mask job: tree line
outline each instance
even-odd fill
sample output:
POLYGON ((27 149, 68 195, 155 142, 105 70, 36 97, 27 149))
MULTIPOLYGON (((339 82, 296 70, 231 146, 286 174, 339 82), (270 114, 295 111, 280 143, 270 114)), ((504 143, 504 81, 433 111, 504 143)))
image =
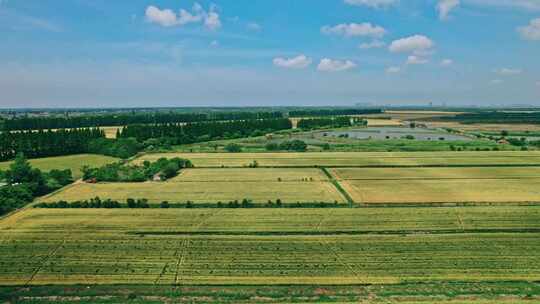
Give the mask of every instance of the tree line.
POLYGON ((354 115, 360 115, 379 114, 383 113, 383 109, 315 109, 311 110, 297 110, 289 112, 289 117, 298 117, 315 116, 319 117, 320 116, 331 116, 354 115))
POLYGON ((291 120, 284 118, 276 119, 249 120, 216 122, 207 122, 180 124, 131 125, 129 125, 123 128, 118 134, 118 138, 136 138, 140 143, 150 139, 166 138, 168 143, 174 145, 208 141, 214 140, 239 138, 253 136, 258 136, 282 130, 291 129, 292 125, 291 120))
POLYGON ((122 126, 136 124, 164 124, 185 123, 209 121, 218 121, 241 120, 283 118, 283 112, 220 112, 198 113, 163 113, 159 112, 153 113, 110 114, 98 115, 63 116, 39 117, 26 116, 8 119, 3 122, 3 129, 6 131, 23 130, 42 130, 72 128, 85 128, 111 126, 122 126))
MULTIPOLYGON (((331 203, 327 202, 296 203, 286 204, 280 199, 275 201, 270 200, 266 203, 254 203, 249 199, 243 199, 242 201, 234 200, 227 203, 220 202, 214 203, 195 203, 189 200, 185 203, 171 204, 166 200, 155 206, 163 209, 172 208, 185 208, 189 209, 196 208, 224 208, 237 209, 242 208, 246 209, 251 208, 313 208, 342 207, 347 206, 336 201, 331 203)), ((139 199, 127 198, 125 205, 116 200, 108 199, 103 200, 98 197, 88 200, 69 202, 63 201, 36 204, 35 208, 82 209, 111 209, 120 208, 141 209, 146 209, 151 207, 147 199, 139 199)))
POLYGON ((310 130, 320 128, 334 128, 347 127, 351 126, 360 122, 365 125, 365 121, 358 118, 354 118, 342 116, 340 117, 326 118, 322 118, 302 119, 298 122, 297 127, 306 130, 310 130))
POLYGON ((87 166, 83 167, 83 180, 90 182, 142 182, 159 178, 160 182, 176 176, 181 169, 193 167, 192 162, 186 159, 176 158, 169 159, 161 158, 154 162, 145 161, 140 165, 132 165, 121 163, 107 164, 98 168, 91 168, 87 166))
POLYGON ((25 157, 32 158, 66 155, 84 153, 88 152, 89 145, 93 140, 105 137, 104 131, 95 128, 87 128, 83 129, 59 130, 56 131, 48 130, 13 132, 4 132, 0 133, 0 161, 12 160, 19 153, 23 153, 25 157))

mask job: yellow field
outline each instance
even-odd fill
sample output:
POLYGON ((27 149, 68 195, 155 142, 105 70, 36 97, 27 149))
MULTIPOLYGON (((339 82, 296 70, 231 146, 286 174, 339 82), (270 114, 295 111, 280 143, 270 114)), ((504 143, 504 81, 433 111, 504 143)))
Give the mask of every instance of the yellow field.
POLYGON ((332 173, 339 181, 342 186, 357 203, 454 203, 466 202, 489 203, 536 202, 540 202, 540 168, 532 168, 518 167, 516 168, 381 168, 355 168, 333 169, 332 173))
POLYGON ((321 170, 306 168, 285 169, 265 168, 253 168, 219 169, 187 169, 182 171, 180 175, 169 181, 172 182, 240 182, 244 181, 255 182, 275 182, 279 179, 284 182, 300 182, 305 180, 322 181, 328 181, 327 176, 323 174, 321 170))
POLYGON ((385 119, 369 118, 371 119, 367 119, 369 128, 370 127, 374 127, 393 126, 401 126, 403 123, 401 121, 393 119, 385 119))
POLYGON ((331 169, 332 175, 341 180, 375 180, 379 179, 388 180, 415 179, 517 179, 540 178, 540 167, 475 167, 453 168, 445 167, 447 168, 341 168, 331 169))
MULTIPOLYGON (((34 167, 46 172, 55 169, 62 170, 71 169, 74 178, 77 179, 82 176, 80 169, 84 166, 99 167, 109 163, 117 162, 120 159, 101 155, 81 154, 77 155, 54 157, 50 157, 34 159, 29 160, 30 164, 34 167)), ((11 162, 0 162, 0 170, 4 170, 8 169, 11 162)))
POLYGON ((437 165, 441 166, 450 165, 497 165, 504 164, 523 165, 536 164, 540 165, 540 151, 509 151, 505 152, 330 152, 308 153, 164 153, 146 154, 134 160, 135 163, 141 163, 146 160, 153 161, 163 157, 169 158, 178 157, 190 159, 196 167, 246 167, 255 160, 262 166, 274 166, 278 167, 291 166, 325 166, 329 167, 338 166, 406 166, 437 165))
POLYGON ((126 183, 110 183, 92 184, 80 183, 67 188, 55 194, 40 199, 40 201, 49 202, 64 200, 69 202, 88 199, 98 196, 104 199, 108 198, 124 202, 128 198, 140 199, 145 198, 152 203, 158 203, 165 201, 172 203, 184 203, 189 200, 195 203, 216 203, 220 201, 224 203, 235 200, 249 199, 256 203, 265 203, 269 200, 273 201, 280 199, 286 204, 301 202, 344 202, 344 198, 319 170, 314 169, 194 169, 187 170, 177 177, 166 182, 126 183))

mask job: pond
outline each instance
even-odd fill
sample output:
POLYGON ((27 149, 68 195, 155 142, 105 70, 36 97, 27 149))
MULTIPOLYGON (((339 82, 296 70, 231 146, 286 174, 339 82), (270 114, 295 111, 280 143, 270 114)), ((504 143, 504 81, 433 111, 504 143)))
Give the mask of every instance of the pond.
POLYGON ((356 139, 376 139, 380 140, 389 139, 410 139, 427 141, 432 140, 436 141, 440 140, 455 141, 468 141, 473 139, 466 136, 448 133, 442 130, 419 128, 391 127, 369 127, 360 129, 343 131, 332 131, 320 132, 318 136, 346 137, 356 139))

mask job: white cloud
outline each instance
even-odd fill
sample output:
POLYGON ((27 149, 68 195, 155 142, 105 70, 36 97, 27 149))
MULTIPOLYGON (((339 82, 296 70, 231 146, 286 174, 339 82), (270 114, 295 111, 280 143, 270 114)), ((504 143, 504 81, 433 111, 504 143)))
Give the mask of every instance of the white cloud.
POLYGON ((317 68, 319 71, 328 72, 334 72, 345 71, 357 67, 357 65, 353 62, 349 60, 342 61, 340 60, 334 60, 327 58, 323 58, 320 62, 317 68))
POLYGON ((179 25, 183 25, 191 23, 196 23, 201 21, 203 17, 201 16, 203 15, 192 14, 187 11, 183 9, 181 9, 178 17, 177 24, 179 25))
POLYGON ((494 79, 490 81, 491 84, 496 85, 503 83, 504 81, 500 79, 494 79))
POLYGON ((460 0, 439 0, 438 4, 437 5, 437 9, 439 13, 439 18, 442 20, 446 20, 448 17, 451 11, 456 8, 460 6, 460 0))
POLYGON ((382 37, 386 34, 386 30, 383 27, 374 25, 370 23, 363 23, 359 24, 355 23, 351 23, 349 24, 341 24, 333 26, 325 26, 321 28, 321 33, 329 35, 340 35, 348 37, 357 36, 377 37, 378 38, 382 37))
POLYGON ((145 12, 145 17, 148 22, 155 23, 164 27, 181 26, 192 23, 199 23, 203 21, 206 27, 211 30, 215 30, 221 27, 220 15, 215 10, 215 6, 211 6, 209 12, 206 12, 200 4, 195 3, 192 8, 192 13, 184 9, 180 9, 178 16, 172 9, 161 9, 152 5, 148 6, 145 12))
POLYGON ((440 64, 441 66, 446 67, 451 66, 453 64, 453 60, 449 59, 443 59, 440 64))
POLYGON ((381 8, 388 7, 392 5, 396 4, 400 1, 398 0, 344 0, 345 3, 350 5, 359 6, 365 6, 373 8, 381 8))
POLYGON ((380 48, 384 47, 386 44, 382 41, 378 40, 374 40, 374 41, 367 43, 361 43, 359 46, 360 49, 365 49, 380 48))
POLYGON ((210 44, 210 46, 214 47, 218 47, 219 45, 219 41, 215 40, 213 40, 210 44))
POLYGON ((211 30, 216 30, 220 28, 221 28, 222 24, 221 23, 219 14, 213 11, 210 11, 207 15, 204 23, 207 28, 211 30))
POLYGON ((393 67, 389 67, 386 69, 386 73, 393 74, 399 73, 401 72, 401 68, 396 66, 391 66, 393 67))
POLYGON ((262 30, 262 26, 260 24, 253 22, 251 22, 247 24, 247 26, 248 30, 255 31, 257 32, 262 30))
POLYGON ((415 53, 416 55, 429 53, 435 44, 432 40, 425 36, 421 35, 412 36, 393 41, 390 46, 389 50, 394 53, 415 53))
POLYGON ((522 73, 522 71, 521 69, 507 68, 500 68, 493 71, 496 73, 503 76, 507 76, 518 75, 522 73))
POLYGON ((406 63, 408 65, 418 65, 425 64, 429 62, 426 58, 420 57, 413 55, 412 55, 408 57, 406 63))
POLYGON ((172 10, 168 9, 161 10, 157 7, 153 6, 148 6, 145 13, 146 19, 150 22, 158 24, 162 26, 167 27, 174 26, 178 24, 177 16, 172 10))
POLYGON ((275 66, 283 68, 298 69, 302 69, 306 68, 311 65, 312 61, 312 59, 302 54, 296 57, 292 58, 284 58, 280 57, 274 58, 273 63, 275 66))
POLYGON ((540 41, 540 18, 538 18, 530 21, 529 25, 521 27, 520 26, 517 30, 521 37, 526 40, 536 41, 540 41))

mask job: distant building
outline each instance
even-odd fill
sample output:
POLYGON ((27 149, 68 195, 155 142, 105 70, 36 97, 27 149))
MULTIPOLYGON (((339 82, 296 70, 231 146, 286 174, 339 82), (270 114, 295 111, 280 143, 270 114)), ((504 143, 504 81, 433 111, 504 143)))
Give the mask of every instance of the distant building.
POLYGON ((155 182, 159 182, 163 181, 162 177, 162 173, 158 173, 153 176, 153 181, 155 182))

